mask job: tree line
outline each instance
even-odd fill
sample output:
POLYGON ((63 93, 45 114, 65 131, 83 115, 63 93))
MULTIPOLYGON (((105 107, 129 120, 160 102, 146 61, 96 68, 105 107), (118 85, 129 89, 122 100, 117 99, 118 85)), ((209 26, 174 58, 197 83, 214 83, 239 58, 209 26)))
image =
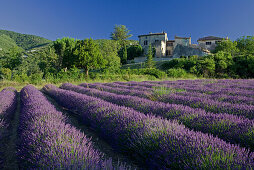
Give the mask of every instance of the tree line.
POLYGON ((109 70, 113 72, 120 69, 121 65, 127 63, 127 61, 139 56, 143 53, 142 47, 138 43, 137 41, 131 40, 127 40, 131 35, 126 27, 122 25, 116 25, 113 32, 111 34, 111 40, 101 39, 103 40, 95 40, 91 39, 78 40, 73 38, 65 37, 61 39, 58 39, 51 44, 45 47, 34 49, 34 52, 23 52, 16 48, 12 48, 0 57, 0 74, 2 78, 12 80, 16 78, 26 79, 28 77, 36 77, 43 78, 71 70, 79 69, 84 72, 87 77, 91 70, 109 70))
POLYGON ((173 73, 178 74, 179 71, 182 75, 184 71, 185 72, 194 74, 198 76, 210 78, 254 78, 254 36, 249 36, 245 37, 242 37, 236 40, 237 41, 225 40, 218 44, 212 54, 202 57, 195 56, 183 57, 169 61, 162 66, 165 70, 170 69, 169 72, 173 73))

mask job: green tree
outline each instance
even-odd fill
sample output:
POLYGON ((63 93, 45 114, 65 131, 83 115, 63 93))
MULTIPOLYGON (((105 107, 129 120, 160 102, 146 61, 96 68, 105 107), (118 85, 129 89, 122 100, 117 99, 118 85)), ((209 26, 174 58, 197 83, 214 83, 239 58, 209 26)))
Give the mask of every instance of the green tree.
POLYGON ((114 40, 119 40, 121 41, 126 40, 132 36, 132 35, 128 33, 131 32, 127 29, 125 25, 115 25, 114 30, 115 31, 111 33, 111 39, 114 40))
POLYGON ((89 72, 92 69, 97 69, 104 68, 105 66, 105 60, 104 60, 99 48, 99 46, 91 39, 87 39, 83 40, 78 40, 75 48, 74 53, 77 58, 77 66, 84 69, 86 73, 87 77, 89 72))
POLYGON ((151 44, 149 44, 147 55, 146 64, 146 68, 153 68, 154 67, 153 56, 153 50, 151 44))
POLYGON ((231 54, 232 56, 236 56, 239 52, 239 49, 237 47, 237 43, 238 45, 237 41, 234 41, 234 42, 229 39, 230 40, 226 40, 219 42, 215 48, 215 51, 214 49, 213 53, 217 53, 217 52, 221 51, 231 54))
POLYGON ((203 75, 205 77, 213 77, 215 73, 215 64, 214 59, 210 56, 206 56, 208 57, 204 57, 199 60, 198 59, 197 66, 197 71, 199 75, 203 75))
POLYGON ((128 55, 126 45, 125 45, 123 49, 123 54, 121 60, 122 65, 123 64, 127 64, 127 59, 128 55))
POLYGON ((56 55, 54 47, 48 46, 50 47, 48 47, 39 54, 40 58, 39 56, 39 62, 38 64, 40 69, 44 72, 44 77, 48 72, 52 72, 51 73, 56 71, 57 61, 58 63, 57 53, 56 55))
POLYGON ((22 61, 22 54, 18 48, 17 47, 13 47, 15 48, 12 48, 4 55, 2 63, 3 67, 8 68, 11 70, 12 70, 20 65, 21 65, 22 61))
POLYGON ((243 55, 247 55, 249 54, 254 55, 254 36, 246 36, 248 37, 243 37, 238 39, 237 42, 237 47, 240 51, 240 54, 243 55))
POLYGON ((75 60, 74 55, 73 53, 75 48, 76 42, 76 40, 72 38, 65 37, 61 39, 57 39, 57 40, 53 42, 53 46, 55 50, 55 52, 58 56, 58 69, 65 68, 70 68, 74 66, 75 60))
POLYGON ((233 59, 231 53, 221 51, 217 52, 214 56, 215 66, 215 73, 217 76, 218 77, 228 77, 228 74, 232 73, 231 72, 232 67, 233 63, 233 59))
POLYGON ((123 48, 123 46, 127 44, 126 43, 125 41, 129 38, 133 36, 132 35, 128 33, 131 31, 127 29, 125 25, 115 25, 114 30, 111 34, 111 39, 114 40, 120 41, 120 42, 123 48))
POLYGON ((233 69, 236 75, 237 75, 242 78, 254 78, 254 56, 249 54, 250 55, 242 56, 238 56, 234 58, 233 57, 234 62, 233 69))
POLYGON ((120 48, 120 45, 118 41, 111 40, 107 40, 103 39, 104 40, 95 40, 95 41, 98 45, 100 50, 103 57, 106 62, 105 63, 105 67, 107 70, 114 71, 119 70, 121 65, 120 56, 119 58, 118 52, 120 48))
POLYGON ((127 59, 129 60, 133 60, 135 58, 143 55, 143 50, 141 45, 132 45, 127 48, 128 55, 127 59))

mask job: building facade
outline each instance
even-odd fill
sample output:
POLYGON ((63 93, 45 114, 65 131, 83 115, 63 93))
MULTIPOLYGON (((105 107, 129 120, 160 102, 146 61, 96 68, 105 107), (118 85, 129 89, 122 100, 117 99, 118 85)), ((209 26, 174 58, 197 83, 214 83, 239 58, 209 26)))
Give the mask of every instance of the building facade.
MULTIPOLYGON (((138 36, 139 40, 139 44, 141 45, 144 50, 144 54, 146 54, 150 43, 155 50, 156 50, 155 57, 166 57, 181 56, 181 54, 179 54, 179 50, 178 49, 178 54, 175 54, 174 52, 177 46, 182 46, 179 48, 183 49, 185 48, 191 51, 195 51, 198 55, 202 53, 203 54, 202 52, 206 53, 210 53, 210 51, 214 50, 218 42, 222 42, 223 38, 211 36, 205 37, 198 39, 198 44, 191 44, 191 37, 180 37, 176 36, 175 35, 174 40, 168 40, 167 33, 163 32, 161 33, 151 33, 143 35, 138 36)), ((188 53, 185 52, 183 55, 188 53)))
MULTIPOLYGON (((209 37, 204 37, 197 40, 198 42, 198 46, 203 49, 205 50, 212 51, 214 50, 218 43, 219 42, 223 41, 224 39, 224 38, 217 37, 213 36, 207 36, 209 37)), ((228 36, 226 39, 225 37, 225 40, 228 40, 228 36)))
POLYGON ((144 53, 146 54, 148 50, 149 45, 151 44, 151 46, 155 48, 156 52, 155 56, 158 57, 162 57, 166 56, 166 43, 168 39, 167 37, 167 33, 163 32, 161 33, 151 33, 144 35, 139 35, 139 43, 142 47, 144 49, 144 53))

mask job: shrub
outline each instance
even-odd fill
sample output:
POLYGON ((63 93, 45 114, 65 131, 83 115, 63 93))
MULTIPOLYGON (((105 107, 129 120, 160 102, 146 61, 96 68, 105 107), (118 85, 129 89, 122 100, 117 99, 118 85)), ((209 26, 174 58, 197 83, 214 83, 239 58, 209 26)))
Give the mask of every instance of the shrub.
POLYGON ((185 70, 180 68, 173 68, 168 70, 167 71, 167 75, 170 77, 176 78, 185 77, 187 74, 185 70))
POLYGON ((11 80, 12 75, 12 71, 8 68, 1 68, 0 71, 0 75, 2 78, 7 80, 11 80))
POLYGON ((153 68, 149 69, 141 69, 141 73, 145 74, 146 75, 151 75, 157 78, 165 78, 166 77, 166 73, 160 70, 153 68))

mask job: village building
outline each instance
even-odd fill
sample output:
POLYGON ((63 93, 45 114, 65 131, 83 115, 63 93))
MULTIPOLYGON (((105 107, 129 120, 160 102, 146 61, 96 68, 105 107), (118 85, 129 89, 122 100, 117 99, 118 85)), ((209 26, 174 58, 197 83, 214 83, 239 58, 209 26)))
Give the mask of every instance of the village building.
POLYGON ((139 35, 139 43, 142 47, 144 49, 144 53, 146 54, 148 50, 150 43, 151 45, 151 46, 155 48, 156 51, 155 56, 158 57, 165 57, 166 55, 166 44, 168 40, 167 35, 167 33, 163 32, 161 33, 151 33, 144 35, 139 35))
MULTIPOLYGON (((217 37, 213 36, 208 36, 206 37, 200 38, 196 41, 198 41, 198 46, 203 49, 210 51, 213 51, 217 45, 217 43, 223 41, 224 39, 224 38, 217 37)), ((225 37, 225 40, 228 40, 228 36, 226 39, 225 37)))
POLYGON ((164 32, 160 33, 151 33, 143 35, 138 36, 139 40, 139 44, 141 45, 144 50, 144 54, 146 54, 150 43, 155 50, 155 57, 160 58, 166 58, 168 57, 173 58, 171 57, 176 58, 180 56, 186 56, 194 55, 203 56, 210 53, 210 51, 214 50, 218 42, 222 42, 223 38, 211 36, 205 37, 198 39, 198 44, 191 44, 191 37, 182 37, 176 36, 175 35, 174 40, 168 40, 167 33, 164 32))

